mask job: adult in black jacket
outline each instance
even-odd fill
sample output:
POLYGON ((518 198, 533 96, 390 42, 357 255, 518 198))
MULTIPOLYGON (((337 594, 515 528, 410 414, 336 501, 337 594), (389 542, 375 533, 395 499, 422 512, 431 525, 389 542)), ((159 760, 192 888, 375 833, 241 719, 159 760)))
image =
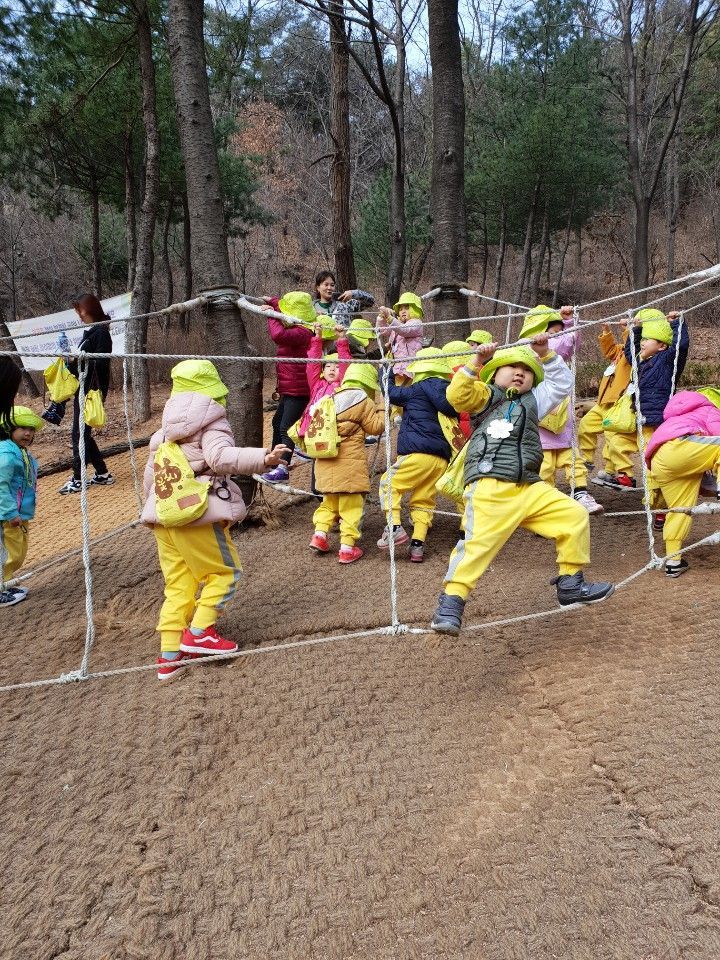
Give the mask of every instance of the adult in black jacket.
POLYGON ((20 385, 22 374, 21 369, 10 356, 0 357, 0 439, 10 434, 10 415, 14 404, 17 391, 20 385))
MULTIPOLYGON (((110 318, 104 313, 101 303, 94 295, 85 294, 72 304, 82 322, 88 325, 78 349, 86 353, 112 353, 112 341, 108 322, 110 318)), ((81 492, 80 423, 79 391, 73 399, 72 451, 73 455, 73 476, 59 489, 61 494, 81 492)), ((92 435, 91 427, 84 426, 85 447, 85 461, 96 469, 90 484, 104 486, 112 484, 114 480, 92 435)), ((85 391, 100 389, 104 401, 108 393, 110 374, 110 357, 99 357, 95 359, 85 358, 85 391)), ((78 360, 72 360, 68 365, 72 373, 79 377, 78 360)))

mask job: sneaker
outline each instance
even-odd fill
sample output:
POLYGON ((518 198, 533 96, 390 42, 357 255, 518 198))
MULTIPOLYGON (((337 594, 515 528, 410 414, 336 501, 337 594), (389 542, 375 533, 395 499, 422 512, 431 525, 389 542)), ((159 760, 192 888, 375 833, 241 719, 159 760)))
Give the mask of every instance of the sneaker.
POLYGON ((262 474, 261 479, 268 483, 284 483, 288 481, 289 477, 289 472, 287 466, 283 463, 266 473, 262 474))
POLYGON ((158 679, 162 681, 167 679, 176 674, 179 670, 183 669, 185 663, 190 660, 199 659, 201 655, 192 653, 180 652, 179 656, 172 660, 166 659, 161 656, 157 659, 158 673, 158 679))
POLYGON ((214 626, 210 626, 199 636, 195 636, 188 628, 183 632, 180 650, 187 653, 206 654, 219 654, 234 653, 238 648, 237 644, 221 637, 217 633, 214 626))
POLYGON ((313 458, 299 450, 298 448, 295 448, 290 463, 290 467, 301 465, 310 462, 312 462, 313 458))
POLYGON ((551 584, 556 585, 558 601, 562 607, 577 603, 591 603, 598 602, 607 598, 614 592, 615 588, 613 584, 607 582, 589 583, 585 582, 582 570, 573 575, 561 575, 552 579, 551 584))
POLYGON ((360 559, 364 555, 364 551, 360 548, 356 546, 353 546, 348 548, 341 548, 338 553, 338 562, 342 564, 350 564, 360 559))
POLYGON ((390 539, 393 539, 395 546, 403 545, 409 541, 410 537, 400 524, 394 531, 388 526, 385 527, 382 537, 377 542, 377 546, 381 549, 389 549, 390 539))
POLYGON ((371 446, 377 444, 379 440, 379 435, 366 435, 364 442, 364 446, 371 446))
POLYGON ((424 542, 418 541, 411 541, 409 555, 411 562, 421 563, 424 559, 424 542))
POLYGON ((655 530, 662 531, 664 527, 666 519, 666 513, 655 513, 653 516, 653 529, 655 530))
POLYGON ((27 588, 19 587, 8 587, 7 591, 20 596, 21 601, 27 598, 28 592, 27 588))
POLYGON ((465 602, 462 598, 450 595, 443 592, 440 596, 437 608, 431 623, 431 627, 435 632, 453 635, 458 635, 460 631, 465 602))
POLYGON ((82 482, 71 477, 58 491, 61 495, 65 495, 75 493, 79 493, 82 489, 82 482))
POLYGON ((602 470, 601 469, 591 481, 594 484, 602 486, 615 486, 617 479, 617 474, 602 470))
POLYGON ((689 564, 683 557, 676 561, 666 561, 665 568, 665 573, 668 578, 676 578, 680 576, 689 569, 689 564))
POLYGON ((703 474, 699 494, 701 497, 716 498, 720 498, 720 493, 715 476, 712 471, 708 471, 703 474))
POLYGON ((402 416, 400 415, 396 415, 393 419, 393 424, 394 426, 399 428, 402 424, 402 416))
POLYGON ((11 589, 9 589, 0 593, 0 607, 9 607, 21 602, 26 598, 18 593, 16 593, 11 589))
POLYGON ((90 485, 98 485, 105 486, 114 484, 115 480, 112 474, 109 471, 101 474, 96 473, 90 481, 89 480, 90 485))
POLYGON ((615 477, 614 482, 609 482, 605 485, 621 490, 628 491, 633 491, 637 489, 635 478, 629 476, 623 472, 619 472, 615 477))
POLYGON ((316 532, 311 539, 309 546, 318 553, 326 553, 330 551, 330 547, 326 533, 316 532))
POLYGON ((588 471, 592 471, 593 470, 595 466, 594 461, 584 460, 583 462, 585 466, 588 471))
POLYGON ((575 491, 574 499, 582 506, 586 509, 590 515, 602 513, 605 508, 592 497, 587 490, 575 491))

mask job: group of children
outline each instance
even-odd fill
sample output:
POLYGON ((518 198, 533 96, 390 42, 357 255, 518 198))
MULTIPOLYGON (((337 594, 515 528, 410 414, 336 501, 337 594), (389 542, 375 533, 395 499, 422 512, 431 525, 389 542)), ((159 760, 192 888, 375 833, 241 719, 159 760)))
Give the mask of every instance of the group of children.
MULTIPOLYGON (((687 357, 688 331, 681 317, 666 318, 658 309, 640 310, 617 344, 607 326, 600 334, 600 348, 611 362, 602 380, 597 402, 576 427, 570 361, 579 344, 573 308, 552 309, 540 304, 526 315, 518 346, 499 348, 487 331, 478 330, 441 348, 423 347, 422 301, 406 293, 391 310, 381 307, 376 324, 358 315, 373 299, 362 291, 348 291, 333 300, 334 277, 324 274, 317 279, 317 301, 299 291, 268 301, 268 329, 278 348, 278 401, 270 449, 236 448, 225 412, 227 389, 210 361, 184 360, 171 371, 173 386, 146 465, 144 520, 155 534, 166 590, 158 625, 161 642, 158 675, 164 681, 192 657, 236 651, 236 644, 218 635, 216 618, 236 593, 242 568, 228 529, 246 514, 241 494, 229 476, 261 472, 268 483, 285 481, 295 444, 312 458, 315 487, 322 500, 314 513, 310 547, 318 554, 330 553, 330 531, 339 523, 339 564, 359 561, 364 506, 370 483, 365 437, 383 434, 390 416, 385 403, 398 415, 397 460, 380 481, 380 498, 389 520, 377 545, 381 551, 409 543, 409 561, 422 562, 439 489, 453 471, 458 477, 462 536, 452 552, 431 628, 439 632, 458 634, 467 597, 499 551, 518 526, 556 542, 558 574, 554 581, 560 605, 597 602, 613 594, 611 582, 586 582, 583 571, 590 559, 589 515, 603 510, 587 491, 587 480, 602 433, 604 468, 594 480, 621 490, 634 488, 632 454, 638 451, 638 432, 622 412, 639 417, 653 500, 672 506, 694 507, 704 474, 720 475, 720 390, 709 388, 670 395, 687 357), (554 485, 558 470, 564 471, 574 495, 563 495, 554 485), (403 529, 400 506, 407 496, 412 530, 403 529), (388 365, 369 364, 373 350, 387 352, 388 365), (634 354, 638 377, 631 377, 634 354)), ((34 504, 36 465, 28 449, 42 421, 25 408, 15 407, 0 448, 0 498, 6 581, 21 564, 34 504)), ((672 512, 664 519, 667 576, 676 577, 688 567, 679 553, 690 530, 691 516, 672 512)), ((20 602, 11 587, 2 603, 20 602)))

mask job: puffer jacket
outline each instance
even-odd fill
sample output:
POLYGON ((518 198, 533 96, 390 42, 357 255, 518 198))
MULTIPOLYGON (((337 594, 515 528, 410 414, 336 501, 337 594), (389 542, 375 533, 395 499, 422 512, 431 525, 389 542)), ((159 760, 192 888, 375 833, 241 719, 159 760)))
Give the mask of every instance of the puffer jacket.
POLYGON ((5 522, 19 517, 24 521, 32 520, 35 514, 37 474, 37 461, 28 451, 24 451, 11 439, 0 441, 0 521, 5 522))
POLYGON ((702 394, 692 391, 682 391, 671 398, 665 409, 663 423, 655 430, 648 443, 645 453, 646 461, 649 467, 653 456, 665 442, 688 436, 705 436, 720 437, 720 410, 712 404, 710 400, 702 394))
POLYGON ((408 372, 408 365, 414 359, 417 352, 423 345, 423 323, 418 319, 410 319, 404 324, 395 316, 385 329, 389 347, 394 360, 399 361, 393 364, 393 370, 396 375, 411 376, 408 372))
POLYGON ((207 511, 189 526, 217 523, 231 525, 243 519, 247 511, 240 489, 231 479, 224 480, 230 495, 228 499, 221 499, 216 493, 221 483, 215 478, 224 478, 234 474, 251 474, 263 471, 267 450, 259 448, 238 448, 235 444, 225 408, 210 397, 197 392, 182 392, 169 398, 163 411, 162 426, 151 438, 149 446, 150 455, 144 471, 144 487, 145 503, 142 514, 142 521, 150 525, 158 523, 155 508, 153 460, 155 452, 164 440, 177 442, 197 477, 208 481, 211 485, 207 511))
MULTIPOLYGON (((686 362, 689 346, 689 337, 687 323, 683 323, 681 338, 678 345, 678 335, 679 319, 671 321, 673 333, 673 342, 667 349, 644 361, 639 360, 641 333, 641 326, 636 326, 633 332, 638 365, 640 412, 645 426, 656 426, 663 422, 663 412, 671 396, 675 351, 679 350, 676 385, 679 381, 686 362)), ((627 360, 631 364, 631 346, 629 336, 623 351, 627 360)))
MULTIPOLYGON (((87 353, 112 353, 112 340, 109 325, 102 325, 90 324, 86 329, 79 345, 78 350, 87 353)), ((86 392, 92 389, 99 389, 104 400, 108 393, 110 378, 110 359, 105 357, 96 359, 86 358, 87 370, 85 385, 86 392)), ((78 359, 71 359, 68 363, 68 367, 75 376, 79 376, 78 371, 78 359)))
MULTIPOLYGON (((307 381, 310 392, 310 400, 302 416, 298 430, 299 436, 303 437, 307 430, 313 406, 324 397, 337 391, 340 387, 348 366, 352 359, 348 339, 343 337, 336 341, 337 352, 339 357, 340 376, 337 381, 330 383, 322 377, 322 364, 306 364, 307 381)), ((323 341, 321 337, 313 337, 307 354, 308 358, 318 358, 322 356, 323 350, 323 341)))
POLYGON ((604 358, 609 361, 609 365, 600 382, 598 393, 598 404, 609 405, 618 400, 625 392, 630 382, 632 370, 630 364, 625 356, 624 348, 629 332, 626 327, 622 335, 621 342, 617 343, 613 334, 610 330, 601 332, 598 337, 599 344, 604 358))
POLYGON ((404 409, 402 420, 397 439, 397 455, 406 455, 414 453, 422 453, 441 457, 446 460, 450 459, 452 451, 438 420, 439 411, 457 420, 458 414, 445 396, 450 381, 437 377, 430 377, 406 387, 388 386, 388 394, 389 402, 404 409))
POLYGON ((316 489, 321 493, 366 493, 371 488, 364 440, 366 435, 380 435, 384 428, 384 408, 377 408, 362 389, 348 388, 337 391, 334 395, 337 429, 341 440, 338 455, 333 458, 314 460, 316 489))
MULTIPOLYGON (((306 358, 313 335, 312 331, 297 324, 286 326, 279 319, 269 316, 267 320, 269 333, 277 347, 277 357, 306 358)), ((305 364, 280 362, 276 364, 278 392, 282 395, 309 397, 309 391, 305 364)), ((279 311, 279 298, 272 298, 269 304, 273 310, 279 311)))
MULTIPOLYGON (((574 445, 575 432, 574 413, 573 409, 568 409, 567 421, 560 433, 555 433, 539 426, 539 432, 543 450, 569 449, 574 445)), ((572 332, 553 337, 549 342, 549 347, 569 365, 575 351, 580 348, 580 337, 579 333, 572 332)), ((565 327, 573 325, 573 319, 562 320, 565 327)))

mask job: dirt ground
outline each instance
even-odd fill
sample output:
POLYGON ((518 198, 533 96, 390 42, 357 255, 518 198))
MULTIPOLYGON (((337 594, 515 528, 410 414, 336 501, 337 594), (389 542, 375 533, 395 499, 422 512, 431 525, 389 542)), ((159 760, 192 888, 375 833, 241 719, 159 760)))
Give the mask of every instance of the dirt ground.
MULTIPOLYGON (((192 669, 161 687, 153 671, 2 695, 1 832, 0 957, 16 960, 265 960, 445 960, 716 960, 720 955, 719 627, 718 548, 701 548, 690 555, 691 570, 676 582, 648 572, 604 605, 446 640, 433 635, 375 636, 254 656, 192 669)), ((376 507, 366 512, 363 561, 347 568, 308 550, 313 505, 271 492, 279 526, 235 533, 245 572, 240 598, 222 619, 223 632, 248 648, 384 625, 389 619, 388 563, 373 546, 384 522, 376 507)), ((90 665, 93 671, 153 662, 157 654, 154 627, 163 589, 152 534, 140 526, 92 550, 97 638, 90 665)), ((78 667, 85 637, 83 567, 76 557, 29 580, 28 601, 4 612, 1 684, 54 676, 78 667)), ((467 605, 466 623, 555 608, 553 545, 521 532, 501 553, 467 605)), ((456 520, 437 518, 424 565, 399 564, 400 617, 410 625, 428 625, 458 528, 456 520)), ((593 576, 619 580, 644 564, 647 550, 642 517, 592 519, 593 576)), ((29 566, 80 544, 79 500, 54 494, 63 476, 42 479, 29 566)), ((90 490, 92 536, 131 520, 135 513, 128 456, 111 460, 116 486, 90 490)), ((597 491, 609 509, 639 507, 639 495, 597 491)), ((695 522, 693 539, 713 531, 712 517, 695 522)), ((306 486, 308 467, 293 471, 293 483, 306 486)))

